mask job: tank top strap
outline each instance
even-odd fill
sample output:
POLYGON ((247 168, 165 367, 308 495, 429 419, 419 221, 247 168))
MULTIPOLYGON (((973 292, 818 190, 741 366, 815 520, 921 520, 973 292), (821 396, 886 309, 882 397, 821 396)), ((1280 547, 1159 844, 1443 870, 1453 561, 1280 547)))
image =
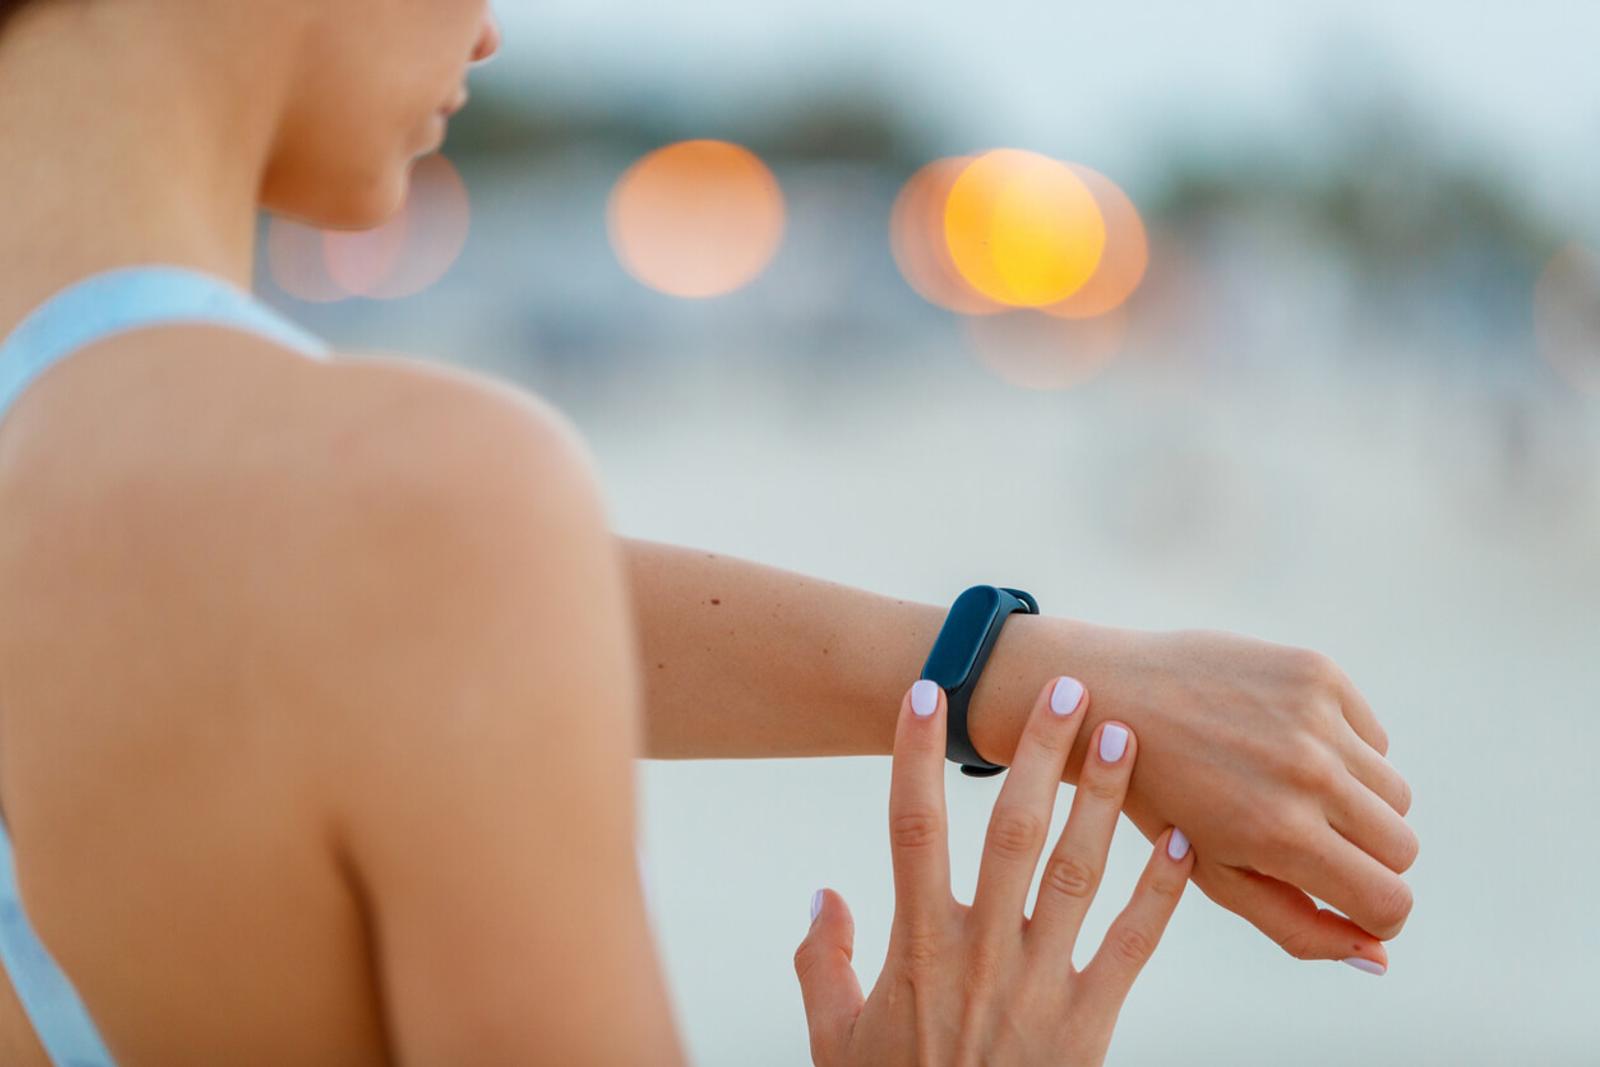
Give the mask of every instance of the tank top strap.
POLYGON ((4 823, 0 820, 0 964, 10 979, 15 993, 51 1063, 57 1067, 115 1067, 114 1061, 75 989, 35 933, 23 909, 10 839, 4 823))
POLYGON ((0 416, 41 372, 80 348, 119 333, 152 326, 183 322, 232 326, 277 341, 316 359, 330 356, 329 346, 247 291, 219 276, 185 267, 155 264, 116 268, 82 278, 60 290, 30 313, 0 345, 0 416))

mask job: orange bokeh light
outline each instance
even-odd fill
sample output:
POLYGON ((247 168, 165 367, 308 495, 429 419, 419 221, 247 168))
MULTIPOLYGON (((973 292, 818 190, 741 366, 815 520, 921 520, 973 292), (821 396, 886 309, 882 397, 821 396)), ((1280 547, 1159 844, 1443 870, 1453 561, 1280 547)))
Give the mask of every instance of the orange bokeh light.
POLYGON ((950 190, 974 157, 958 156, 937 160, 921 168, 906 183, 894 202, 890 222, 890 241, 892 253, 903 277, 915 292, 930 303, 958 314, 987 315, 1007 310, 1006 306, 975 291, 958 272, 945 239, 944 216, 950 190))
POLYGON ((1098 205, 1106 231, 1104 252, 1094 273, 1084 285, 1061 302, 1043 308, 1051 315, 1066 318, 1086 318, 1105 314, 1123 305, 1143 280, 1149 261, 1148 236, 1139 212, 1121 188, 1103 174, 1079 164, 1067 164, 1089 190, 1098 205))
POLYGON ((284 292, 297 299, 311 303, 332 303, 348 298, 350 294, 330 275, 324 251, 322 230, 286 218, 272 217, 269 222, 266 245, 268 271, 275 284, 284 292))
POLYGON ((406 202, 397 213, 382 225, 369 230, 351 232, 322 230, 282 218, 272 218, 267 237, 268 269, 275 283, 285 292, 307 302, 330 303, 358 296, 376 299, 396 299, 419 294, 441 279, 463 252, 470 228, 470 200, 465 184, 456 168, 441 154, 419 158, 411 175, 406 202))
POLYGON ((323 237, 329 274, 349 292, 375 299, 396 299, 418 294, 439 281, 456 262, 465 245, 470 227, 470 202, 466 186, 455 167, 443 155, 433 154, 418 160, 412 172, 407 199, 402 209, 383 225, 372 230, 354 233, 330 232, 323 237))
POLYGON ((608 230, 615 253, 626 270, 643 284, 673 296, 697 299, 728 294, 750 283, 768 267, 782 242, 786 212, 782 191, 770 169, 748 149, 720 140, 691 140, 663 147, 641 158, 618 179, 608 202, 608 230))
POLYGON ((954 265, 971 287, 990 300, 1017 307, 1040 307, 1062 301, 1083 286, 1094 273, 1103 256, 1107 230, 1093 193, 1066 164, 1037 153, 1013 149, 998 149, 983 153, 966 166, 950 189, 945 210, 945 236, 954 265))

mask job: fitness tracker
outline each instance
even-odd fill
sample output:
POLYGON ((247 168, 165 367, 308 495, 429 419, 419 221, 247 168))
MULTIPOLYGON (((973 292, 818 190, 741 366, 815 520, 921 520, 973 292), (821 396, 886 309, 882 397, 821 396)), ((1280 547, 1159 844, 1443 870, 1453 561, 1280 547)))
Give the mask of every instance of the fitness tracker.
POLYGON ((965 590, 953 603, 925 663, 921 677, 935 681, 947 692, 947 758, 961 765, 962 773, 974 777, 989 777, 1007 768, 984 760, 976 751, 969 736, 967 717, 969 701, 1004 623, 1012 612, 1040 613, 1035 597, 1023 590, 978 584, 965 590))

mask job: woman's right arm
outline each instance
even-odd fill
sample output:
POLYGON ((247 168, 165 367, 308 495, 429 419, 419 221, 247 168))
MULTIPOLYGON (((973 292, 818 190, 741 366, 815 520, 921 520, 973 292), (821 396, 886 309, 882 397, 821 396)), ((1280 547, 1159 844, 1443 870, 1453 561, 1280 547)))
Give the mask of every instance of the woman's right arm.
POLYGON ((870 995, 864 997, 852 967, 854 931, 850 915, 839 895, 820 891, 814 899, 812 927, 794 956, 810 1030, 813 1060, 820 1067, 913 1067, 933 1063, 962 1067, 1097 1067, 1103 1062, 1123 1000, 1162 936, 1196 860, 1178 828, 1164 828, 1131 900, 1112 924, 1099 951, 1081 970, 1073 964, 1074 947, 1103 872, 1138 753, 1137 737, 1124 723, 1104 722, 1087 735, 1089 748, 1065 827, 1048 857, 1031 916, 1024 912, 1068 755, 1087 729, 1089 695, 1079 681, 1065 675, 1046 684, 1036 695, 990 821, 972 905, 960 904, 951 895, 945 798, 945 693, 932 681, 920 680, 903 696, 898 714, 889 799, 889 834, 896 896, 887 958, 870 995))
POLYGON ((678 1064, 683 1059, 636 869, 633 760, 637 753, 639 689, 630 612, 619 558, 588 453, 568 424, 539 420, 495 400, 453 399, 387 434, 416 467, 410 478, 371 478, 352 486, 346 540, 329 553, 341 566, 325 598, 339 624, 317 623, 336 643, 324 643, 327 720, 319 738, 320 780, 334 782, 329 831, 365 906, 392 1050, 408 1064, 678 1064))

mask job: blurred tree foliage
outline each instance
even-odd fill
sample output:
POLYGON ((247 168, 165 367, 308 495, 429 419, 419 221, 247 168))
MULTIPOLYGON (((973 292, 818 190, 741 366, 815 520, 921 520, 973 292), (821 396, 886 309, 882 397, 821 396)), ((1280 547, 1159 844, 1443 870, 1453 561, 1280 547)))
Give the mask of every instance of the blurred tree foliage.
POLYGON ((741 143, 774 164, 796 161, 852 161, 895 169, 914 168, 927 160, 927 140, 887 94, 859 85, 838 85, 780 95, 756 92, 728 118, 695 114, 683 106, 669 106, 659 98, 641 94, 633 98, 576 100, 553 93, 492 91, 474 93, 473 104, 452 121, 449 149, 452 156, 535 155, 560 152, 583 146, 642 153, 663 144, 690 138, 719 138, 741 143))
POLYGON ((1218 234, 1268 230, 1290 240, 1308 255, 1331 256, 1373 326, 1388 329, 1401 326, 1451 334, 1476 348, 1495 349, 1528 336, 1532 286, 1552 255, 1574 236, 1571 219, 1562 226, 1497 153, 1415 112, 1403 94, 1392 91, 1323 99, 1306 121, 1315 132, 1295 143, 1260 137, 1169 145, 1152 194, 1141 203, 1149 218, 1179 238, 1202 243, 1218 234))

